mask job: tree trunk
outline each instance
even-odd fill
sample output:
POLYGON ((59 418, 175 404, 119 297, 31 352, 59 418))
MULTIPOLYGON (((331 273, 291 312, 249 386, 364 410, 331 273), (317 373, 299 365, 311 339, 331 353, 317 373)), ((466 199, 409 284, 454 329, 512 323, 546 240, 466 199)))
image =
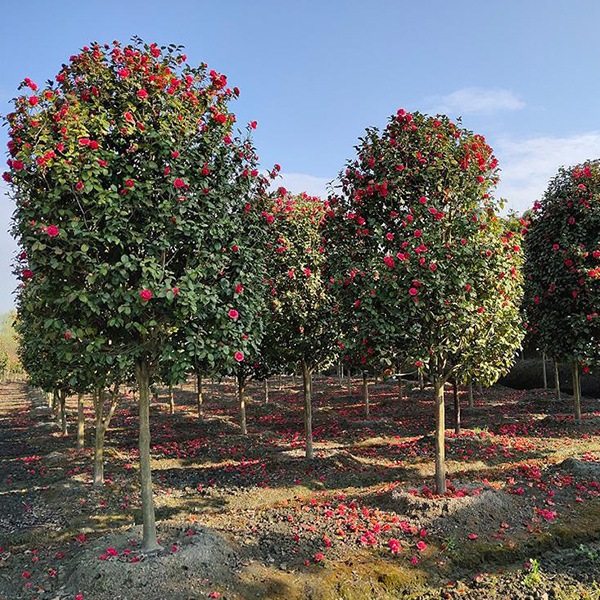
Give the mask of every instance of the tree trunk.
POLYGON ((558 361, 554 360, 554 368, 555 382, 556 396, 558 400, 561 400, 561 396, 560 377, 558 361))
POLYGON ((338 360, 337 367, 337 371, 338 381, 340 388, 343 384, 343 365, 338 360))
POLYGON ((572 371, 573 381, 573 392, 574 414, 576 422, 580 425, 582 424, 581 409, 580 399, 581 401, 580 381, 578 363, 577 361, 573 361, 572 371))
POLYGON ((269 382, 268 378, 265 378, 264 385, 264 393, 265 403, 269 403, 269 382))
POLYGON ((68 434, 68 428, 66 410, 66 392, 62 390, 59 392, 60 412, 60 418, 61 432, 64 437, 68 434))
POLYGON ((245 384, 242 379, 238 379, 238 396, 240 416, 240 426, 242 435, 247 435, 246 415, 245 398, 244 394, 245 388, 245 384))
POLYGON ((173 391, 173 385, 170 385, 169 388, 169 411, 172 416, 175 412, 174 389, 173 391))
POLYGON ((79 393, 78 398, 78 410, 77 433, 77 439, 76 448, 79 450, 83 449, 85 445, 85 426, 84 403, 84 395, 79 393))
POLYGON ((461 410, 459 397, 458 388, 456 380, 453 380, 452 384, 453 384, 454 411, 454 420, 455 418, 454 426, 455 434, 461 434, 461 410))
POLYGON ((157 551, 161 548, 157 541, 155 514, 152 489, 152 480, 150 458, 150 432, 149 409, 150 405, 149 382, 149 363, 143 358, 136 361, 136 374, 139 390, 139 440, 141 493, 142 505, 143 530, 142 551, 147 552, 157 551))
POLYGON ((196 396, 197 412, 199 418, 202 414, 203 396, 202 381, 202 376, 199 374, 197 374, 196 379, 196 396))
POLYGON ((304 399, 304 421, 306 445, 306 459, 311 461, 314 457, 313 448, 312 421, 311 388, 311 382, 312 374, 305 360, 302 360, 303 387, 304 399))
POLYGON ((398 398, 401 402, 402 401, 404 397, 403 386, 403 381, 400 373, 399 372, 398 379, 398 398))
POLYGON ((424 391, 424 379, 423 372, 420 370, 419 369, 418 375, 420 391, 424 391))
POLYGON ((105 435, 109 426, 117 404, 118 392, 119 387, 116 383, 111 395, 111 400, 108 413, 104 417, 105 394, 104 389, 94 390, 92 396, 96 420, 94 446, 94 464, 93 483, 94 487, 101 487, 104 482, 104 449, 105 435))
POLYGON ((351 388, 351 371, 349 367, 348 366, 347 373, 347 392, 348 396, 351 396, 352 393, 351 388))
POLYGON ((468 386, 468 396, 469 408, 472 409, 474 408, 473 389, 472 379, 470 378, 469 377, 468 386))
POLYGON ((542 365, 543 383, 543 387, 545 391, 548 387, 547 380, 546 357, 546 353, 544 351, 542 354, 542 365))
POLYGON ((436 405, 436 421, 435 444, 435 475, 436 493, 441 494, 446 494, 446 478, 445 455, 445 416, 444 393, 444 380, 436 376, 434 380, 434 390, 436 405))
POLYGON ((368 382, 368 378, 367 374, 364 370, 362 374, 363 382, 363 398, 365 406, 365 417, 369 417, 370 413, 369 398, 368 382))
POLYGON ((53 393, 47 393, 48 408, 53 412, 55 408, 56 401, 55 392, 51 392, 53 393))

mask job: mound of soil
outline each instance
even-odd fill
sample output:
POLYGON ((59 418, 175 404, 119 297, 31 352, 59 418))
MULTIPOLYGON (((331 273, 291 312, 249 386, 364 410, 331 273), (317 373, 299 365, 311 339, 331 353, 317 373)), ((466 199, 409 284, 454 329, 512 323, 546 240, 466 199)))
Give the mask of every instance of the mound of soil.
POLYGON ((242 565, 241 557, 233 546, 214 530, 203 528, 188 530, 163 529, 161 539, 164 549, 153 556, 144 556, 139 552, 140 526, 103 536, 84 548, 73 560, 66 575, 64 589, 76 593, 80 590, 94 590, 94 600, 188 600, 200 594, 204 596, 207 590, 217 584, 221 587, 234 579, 236 570, 242 565))
POLYGON ((560 471, 565 471, 582 480, 589 481, 596 481, 600 480, 600 462, 587 461, 571 458, 567 458, 556 466, 556 469, 560 471))
MULTIPOLYGON (((461 486, 457 485, 455 489, 466 495, 455 497, 428 497, 404 491, 393 490, 391 494, 398 513, 406 515, 407 519, 418 527, 447 536, 455 535, 463 537, 467 533, 480 536, 496 533, 505 524, 511 526, 521 524, 526 515, 524 513, 523 500, 502 490, 469 484, 461 486)), ((530 510, 525 509, 528 515, 530 510)))

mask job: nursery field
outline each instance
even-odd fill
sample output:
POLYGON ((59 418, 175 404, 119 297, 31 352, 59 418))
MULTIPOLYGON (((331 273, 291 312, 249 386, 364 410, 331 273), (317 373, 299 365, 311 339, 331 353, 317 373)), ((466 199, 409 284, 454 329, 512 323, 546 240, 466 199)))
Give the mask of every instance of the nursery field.
POLYGON ((22 382, 6 383, 0 391, 0 599, 5 600, 188 600, 205 598, 302 600, 432 598, 565 599, 600 598, 600 405, 597 399, 582 398, 583 426, 574 423, 570 395, 556 400, 551 390, 520 391, 496 386, 475 394, 475 408, 467 409, 467 391, 461 388, 462 434, 452 433, 452 403, 448 401, 446 440, 448 490, 444 497, 434 496, 433 388, 411 385, 400 400, 394 381, 370 385, 370 416, 366 419, 358 377, 349 390, 334 377, 315 376, 313 391, 314 461, 305 461, 302 385, 290 377, 272 379, 269 402, 265 402, 262 382, 247 385, 248 436, 240 435, 235 379, 205 383, 203 414, 198 418, 192 384, 175 389, 176 414, 170 415, 167 390, 160 390, 151 402, 151 452, 160 553, 146 555, 140 550, 141 515, 138 478, 137 409, 133 396, 122 398, 106 437, 106 483, 100 490, 91 486, 94 412, 86 398, 87 437, 85 450, 75 451, 76 398, 69 398, 69 436, 63 436, 44 399, 22 382))

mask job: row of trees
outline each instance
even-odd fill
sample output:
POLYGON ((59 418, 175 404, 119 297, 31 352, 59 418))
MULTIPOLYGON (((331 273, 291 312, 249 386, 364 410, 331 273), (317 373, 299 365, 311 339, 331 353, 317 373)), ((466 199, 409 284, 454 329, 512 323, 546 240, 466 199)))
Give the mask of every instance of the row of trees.
POLYGON ((522 223, 499 216, 500 205, 491 194, 497 182, 497 162, 484 138, 443 117, 397 111, 383 131, 368 129, 326 200, 268 188, 280 168, 262 173, 249 135, 255 124, 238 133, 228 104, 240 94, 221 74, 188 64, 181 48, 150 46, 137 39, 129 46, 92 44, 76 55, 43 90, 27 79, 8 121, 10 135, 8 180, 16 203, 13 232, 23 249, 15 266, 22 281, 17 299, 21 360, 33 384, 54 394, 66 429, 65 397, 77 393, 82 416, 83 393, 92 394, 96 418, 94 483, 102 484, 104 436, 122 389, 135 383, 138 389, 140 470, 143 514, 143 549, 157 549, 150 466, 149 394, 153 382, 175 387, 192 373, 198 382, 198 412, 202 410, 202 376, 233 374, 238 380, 241 432, 247 433, 244 388, 248 380, 300 369, 303 375, 306 456, 313 458, 311 403, 312 373, 339 360, 349 369, 362 372, 368 401, 367 377, 380 373, 417 372, 433 384, 436 407, 436 490, 446 491, 444 451, 444 384, 477 381, 491 383, 509 368, 524 332, 520 324, 522 223))

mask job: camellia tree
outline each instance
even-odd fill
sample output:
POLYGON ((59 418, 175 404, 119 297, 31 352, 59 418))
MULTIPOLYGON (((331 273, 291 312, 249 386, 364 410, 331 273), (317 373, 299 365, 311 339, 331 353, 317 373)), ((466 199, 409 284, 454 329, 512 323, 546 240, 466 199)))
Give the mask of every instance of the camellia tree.
POLYGON ((539 347, 556 361, 567 360, 572 364, 574 408, 575 419, 581 423, 579 372, 582 363, 586 368, 599 368, 600 361, 600 161, 594 160, 569 168, 561 168, 550 184, 542 200, 534 204, 525 241, 525 262, 526 290, 524 302, 528 331, 539 347))
MULTIPOLYGON (((335 240, 336 286, 350 280, 348 289, 355 299, 356 320, 369 323, 387 348, 401 349, 410 364, 421 369, 433 384, 436 404, 436 488, 439 494, 446 492, 444 384, 465 368, 474 331, 491 332, 500 311, 511 332, 503 349, 507 352, 504 365, 510 364, 520 339, 518 324, 521 284, 515 257, 521 249, 510 242, 496 214, 498 208, 490 193, 497 180, 497 162, 484 138, 465 129, 443 116, 431 117, 401 110, 391 117, 384 131, 369 128, 357 147, 357 158, 350 161, 341 176, 341 193, 331 198, 330 237, 335 240)), ((489 336, 502 335, 504 330, 499 328, 489 336)))
MULTIPOLYGON (((42 90, 28 78, 21 84, 25 93, 14 100, 15 110, 8 116, 10 161, 5 179, 10 183, 17 206, 13 230, 27 255, 28 265, 21 273, 22 279, 39 282, 39 293, 50 298, 68 326, 81 329, 88 353, 111 348, 110 353, 127 358, 133 364, 139 389, 139 443, 144 552, 158 549, 153 503, 150 460, 149 386, 157 375, 163 345, 200 310, 205 310, 205 342, 217 362, 243 361, 249 338, 239 335, 241 326, 228 316, 233 295, 227 293, 243 273, 247 281, 262 280, 261 247, 248 232, 264 229, 261 213, 255 208, 268 182, 258 171, 255 153, 248 136, 234 133, 235 116, 228 110, 228 103, 239 95, 237 88, 229 89, 225 76, 201 66, 190 66, 180 47, 148 45, 137 39, 130 46, 93 44, 79 51, 42 90)), ((242 296, 237 303, 242 322, 255 308, 245 305, 242 296)))
POLYGON ((264 217, 269 226, 267 276, 271 299, 269 322, 264 346, 282 362, 293 368, 300 366, 303 375, 304 415, 306 442, 306 458, 310 460, 314 457, 312 434, 312 374, 316 369, 328 367, 337 355, 337 337, 334 313, 335 300, 324 272, 327 260, 323 243, 322 229, 328 206, 321 199, 304 194, 296 195, 288 194, 285 189, 279 188, 265 208, 264 217))

